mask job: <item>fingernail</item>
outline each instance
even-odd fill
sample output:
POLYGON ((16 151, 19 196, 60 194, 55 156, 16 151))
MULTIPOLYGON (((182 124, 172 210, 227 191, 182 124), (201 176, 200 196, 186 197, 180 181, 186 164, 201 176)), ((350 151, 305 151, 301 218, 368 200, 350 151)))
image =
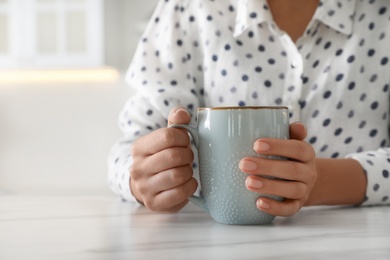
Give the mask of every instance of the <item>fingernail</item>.
POLYGON ((177 113, 179 113, 179 111, 183 111, 187 114, 190 115, 188 111, 187 110, 183 108, 179 108, 176 112, 177 113))
POLYGON ((263 186, 263 182, 257 179, 253 178, 247 178, 246 181, 246 185, 253 188, 262 188, 263 186))
POLYGON ((257 202, 257 207, 260 208, 266 209, 270 208, 270 204, 261 199, 260 198, 257 202))
POLYGON ((239 166, 242 170, 251 171, 257 169, 257 164, 251 161, 245 160, 241 160, 239 164, 239 166))
POLYGON ((292 124, 292 125, 299 126, 305 131, 306 131, 306 127, 303 123, 299 122, 295 122, 293 123, 292 124))
POLYGON ((254 150, 260 152, 265 152, 269 150, 270 149, 270 145, 262 141, 256 141, 254 145, 254 150))

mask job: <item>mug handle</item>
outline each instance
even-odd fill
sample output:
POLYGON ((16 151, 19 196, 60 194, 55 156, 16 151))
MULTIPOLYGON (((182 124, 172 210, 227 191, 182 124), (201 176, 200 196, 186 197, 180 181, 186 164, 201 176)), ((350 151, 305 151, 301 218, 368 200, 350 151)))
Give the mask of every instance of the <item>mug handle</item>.
MULTIPOLYGON (((195 144, 195 146, 198 150, 199 139, 198 130, 193 126, 185 124, 173 124, 167 127, 170 128, 185 129, 189 132, 193 139, 195 144)), ((188 199, 192 202, 207 212, 208 212, 204 198, 201 196, 197 196, 193 195, 188 199)))

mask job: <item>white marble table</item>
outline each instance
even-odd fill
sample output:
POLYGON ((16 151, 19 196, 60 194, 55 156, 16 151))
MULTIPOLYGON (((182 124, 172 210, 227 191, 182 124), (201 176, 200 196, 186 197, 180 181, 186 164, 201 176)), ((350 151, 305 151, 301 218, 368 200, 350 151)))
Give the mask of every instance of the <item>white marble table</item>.
POLYGON ((371 259, 390 259, 390 207, 354 208, 306 208, 292 218, 276 218, 273 224, 265 226, 230 226, 215 223, 210 217, 195 206, 190 204, 178 214, 157 214, 121 201, 114 197, 36 197, 1 194, 0 199, 0 260, 37 259, 41 260, 50 259, 56 260, 67 259, 97 260, 132 259, 371 259))

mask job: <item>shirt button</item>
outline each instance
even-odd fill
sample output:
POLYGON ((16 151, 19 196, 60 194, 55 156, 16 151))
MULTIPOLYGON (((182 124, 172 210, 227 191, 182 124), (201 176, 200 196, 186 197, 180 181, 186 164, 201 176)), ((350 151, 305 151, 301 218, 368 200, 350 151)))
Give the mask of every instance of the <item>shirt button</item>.
POLYGON ((298 66, 298 62, 296 61, 292 61, 291 64, 291 68, 296 68, 298 66))

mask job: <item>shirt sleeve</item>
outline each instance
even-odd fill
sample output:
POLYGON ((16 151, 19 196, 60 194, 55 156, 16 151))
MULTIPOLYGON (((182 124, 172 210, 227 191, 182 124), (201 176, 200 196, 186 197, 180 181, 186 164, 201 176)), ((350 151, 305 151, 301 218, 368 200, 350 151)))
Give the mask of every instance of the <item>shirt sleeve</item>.
POLYGON ((162 127, 166 127, 168 114, 172 108, 177 106, 184 107, 192 114, 200 104, 203 91, 197 84, 203 80, 199 68, 202 58, 200 54, 196 53, 197 47, 196 41, 192 39, 196 33, 196 29, 191 27, 187 21, 190 17, 186 10, 191 1, 183 0, 174 0, 168 1, 160 0, 152 17, 139 43, 133 59, 126 75, 126 81, 137 93, 127 101, 119 117, 119 127, 124 136, 112 147, 108 160, 108 185, 112 191, 127 201, 136 201, 130 190, 130 174, 129 169, 132 165, 131 148, 133 142, 142 136, 162 127))
POLYGON ((357 160, 363 168, 367 178, 366 196, 362 206, 381 205, 390 205, 390 179, 389 175, 390 157, 390 148, 381 148, 380 150, 351 154, 346 157, 348 157, 357 160))

